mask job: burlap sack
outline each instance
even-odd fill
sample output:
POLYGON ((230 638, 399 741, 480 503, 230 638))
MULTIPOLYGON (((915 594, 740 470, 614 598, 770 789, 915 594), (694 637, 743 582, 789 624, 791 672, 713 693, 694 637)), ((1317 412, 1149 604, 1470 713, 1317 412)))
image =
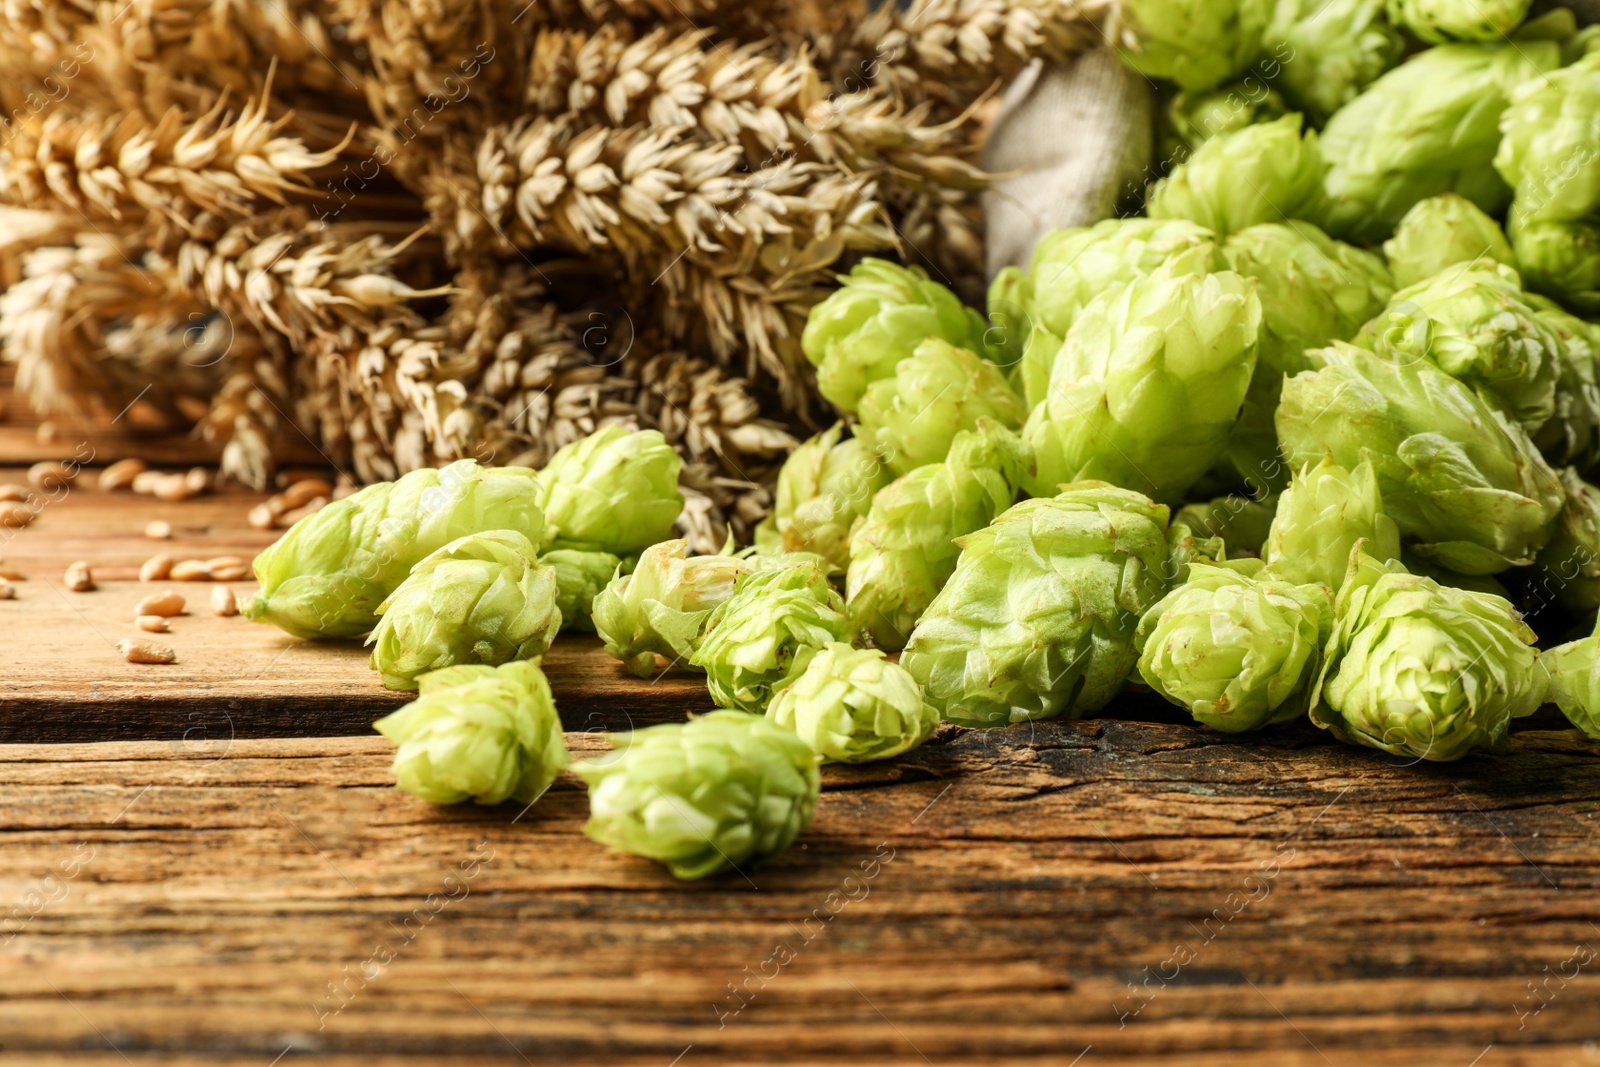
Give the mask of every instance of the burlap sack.
POLYGON ((1110 47, 1083 54, 1068 66, 1032 64, 1009 86, 985 147, 981 164, 988 172, 1008 175, 983 195, 986 218, 987 271, 991 277, 1006 265, 1026 263, 1036 241, 1050 229, 1086 225, 1111 216, 1121 195, 1141 188, 1152 156, 1153 96, 1150 81, 1124 67, 1110 47))

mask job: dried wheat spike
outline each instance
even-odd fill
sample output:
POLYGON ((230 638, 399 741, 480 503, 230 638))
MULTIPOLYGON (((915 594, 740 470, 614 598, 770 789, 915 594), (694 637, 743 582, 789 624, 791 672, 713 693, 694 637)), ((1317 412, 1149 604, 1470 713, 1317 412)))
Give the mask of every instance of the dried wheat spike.
POLYGON ((24 254, 22 279, 0 296, 0 341, 6 358, 17 365, 17 386, 39 410, 114 415, 138 398, 177 425, 184 422, 177 398, 209 396, 217 381, 207 358, 195 356, 195 326, 208 312, 205 306, 191 297, 173 271, 147 256, 136 238, 93 232, 79 235, 76 246, 47 246, 24 254))
POLYGON ((335 161, 356 134, 353 125, 343 141, 324 152, 310 152, 299 138, 278 136, 293 120, 292 112, 268 121, 266 95, 247 103, 237 116, 225 110, 222 98, 203 116, 190 122, 178 108, 169 109, 156 123, 148 123, 137 110, 111 119, 100 115, 81 119, 60 109, 16 123, 9 142, 0 151, 0 201, 37 209, 68 210, 92 217, 120 220, 150 212, 188 228, 201 212, 240 217, 257 210, 262 200, 283 203, 285 193, 310 189, 307 172, 335 161))

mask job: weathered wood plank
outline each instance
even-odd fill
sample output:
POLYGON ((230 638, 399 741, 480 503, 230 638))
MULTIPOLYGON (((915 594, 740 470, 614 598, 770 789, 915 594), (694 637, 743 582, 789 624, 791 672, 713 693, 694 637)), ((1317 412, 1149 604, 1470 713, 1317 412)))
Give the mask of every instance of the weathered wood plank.
MULTIPOLYGON (((381 738, 236 741, 220 746, 145 743, 0 747, 0 902, 13 916, 0 953, 26 965, 0 967, 0 1031, 15 1062, 121 1062, 119 1057, 240 1063, 325 1053, 332 1062, 448 1062, 448 1055, 542 1062, 693 1063, 1069 1063, 1090 1045, 1083 1062, 1220 1064, 1589 1063, 1600 1024, 1600 984, 1575 952, 1600 944, 1597 749, 1570 731, 1523 731, 1507 757, 1420 768, 1298 731, 1241 743, 1175 725, 1099 722, 942 734, 935 743, 890 766, 827 768, 817 819, 794 850, 746 873, 683 886, 646 861, 608 854, 579 835, 587 803, 570 774, 533 808, 435 808, 390 789, 381 738), (380 949, 394 957, 360 978, 360 967, 380 949)), ((603 747, 596 737, 571 734, 580 758, 603 747)))
MULTIPOLYGON (((373 719, 402 704, 407 697, 382 689, 359 642, 309 642, 239 617, 219 618, 209 612, 210 583, 137 583, 138 566, 158 551, 200 560, 228 554, 250 559, 279 535, 249 528, 244 516, 263 495, 234 489, 173 504, 94 488, 92 474, 46 505, 33 525, 19 531, 0 531, 0 557, 27 575, 13 601, 0 601, 0 626, 10 639, 6 667, 0 671, 0 742, 113 740, 143 738, 347 735, 367 732, 373 719), (158 589, 173 589, 188 598, 190 614, 172 620, 172 633, 153 636, 178 651, 178 663, 163 668, 126 664, 113 647, 124 636, 145 636, 133 627, 133 605, 158 589), (62 583, 68 562, 88 560, 100 585, 94 592, 70 593, 62 583), (175 536, 169 541, 146 540, 142 530, 154 518, 171 522, 175 536)), ((707 706, 700 678, 679 669, 647 682, 634 678, 603 653, 594 637, 565 635, 546 657, 546 668, 570 729, 624 729, 707 706)), ((241 598, 257 589, 253 582, 229 583, 241 598)), ((22 470, 0 470, 0 482, 21 479, 22 470)))

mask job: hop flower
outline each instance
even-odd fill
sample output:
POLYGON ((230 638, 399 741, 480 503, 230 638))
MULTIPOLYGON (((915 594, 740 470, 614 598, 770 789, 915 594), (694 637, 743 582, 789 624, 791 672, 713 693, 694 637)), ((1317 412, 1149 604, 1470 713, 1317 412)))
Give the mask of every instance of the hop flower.
POLYGON ((775 691, 790 681, 816 650, 831 642, 848 640, 851 631, 843 600, 829 585, 828 568, 822 561, 802 555, 792 560, 779 556, 770 567, 740 576, 734 594, 714 609, 689 662, 707 673, 708 689, 718 706, 761 714, 775 691))
POLYGON ((557 586, 556 605, 561 615, 563 630, 594 632, 595 627, 591 617, 593 599, 613 578, 622 562, 618 557, 607 552, 573 549, 555 549, 540 555, 539 562, 553 569, 557 586))
POLYGON ((1204 90, 1220 84, 1243 72, 1257 56, 1274 8, 1270 0, 1130 0, 1122 5, 1121 15, 1125 25, 1120 51, 1125 63, 1146 76, 1169 79, 1185 90, 1204 90))
POLYGON ((793 732, 757 716, 717 710, 684 723, 669 723, 611 737, 615 754, 578 763, 573 769, 590 787, 590 816, 584 832, 599 843, 664 863, 678 879, 701 879, 785 850, 810 822, 820 788, 819 757, 793 732))
POLYGON ((1223 564, 1192 564, 1187 582, 1173 589, 1144 615, 1135 634, 1139 673, 1145 682, 1175 704, 1188 709, 1197 721, 1231 733, 1295 719, 1306 712, 1320 665, 1320 648, 1331 627, 1331 593, 1320 586, 1299 585, 1269 576, 1260 560, 1241 560, 1223 564))
POLYGON ((1222 245, 1222 253, 1230 269, 1257 282, 1256 292, 1262 306, 1262 325, 1257 372, 1297 373, 1311 366, 1302 353, 1337 340, 1350 340, 1395 294, 1390 272, 1378 256, 1331 238, 1310 222, 1292 221, 1285 224, 1265 223, 1232 233, 1222 245))
POLYGON ((1163 158, 1179 159, 1216 137, 1259 123, 1279 118, 1287 111, 1282 98, 1275 90, 1263 87, 1256 83, 1236 82, 1215 88, 1191 92, 1181 91, 1173 95, 1165 110, 1165 134, 1171 141, 1163 145, 1163 158))
POLYGON ((801 674, 772 700, 765 714, 769 720, 796 732, 799 738, 827 760, 863 762, 894 757, 917 747, 939 727, 939 711, 923 701, 918 684, 903 667, 889 661, 880 650, 858 650, 845 643, 831 643, 816 653, 801 674))
POLYGON ((778 550, 815 552, 840 569, 848 565, 851 531, 869 509, 875 494, 892 480, 893 473, 862 437, 839 442, 844 424, 838 423, 794 449, 778 475, 772 519, 778 550))
POLYGON ((1368 460, 1377 477, 1384 510, 1421 554, 1463 574, 1487 574, 1532 561, 1562 503, 1561 483, 1519 426, 1483 402, 1471 389, 1423 359, 1399 364, 1348 344, 1338 343, 1317 353, 1324 368, 1286 379, 1276 425, 1286 458, 1297 469, 1321 462, 1325 455, 1348 470, 1368 460))
POLYGON ((977 727, 1025 720, 1083 716, 1104 706, 1116 693, 1134 665, 1133 634, 1139 619, 1177 576, 1164 531, 1168 509, 1134 492, 1095 481, 1067 486, 1058 497, 1022 500, 985 527, 959 540, 963 550, 954 573, 919 622, 900 661, 922 687, 924 698, 949 720, 977 727))
POLYGON ((1366 552, 1380 560, 1398 559, 1400 552, 1399 531, 1384 510, 1376 476, 1370 463, 1364 461, 1352 470, 1345 470, 1326 455, 1315 467, 1303 468, 1280 498, 1262 556, 1273 576, 1295 584, 1320 583, 1337 592, 1346 578, 1351 552, 1358 541, 1366 539, 1366 552))
POLYGON ((1270 528, 1279 505, 1277 496, 1261 501, 1241 496, 1223 496, 1208 501, 1187 503, 1172 516, 1174 526, 1181 524, 1200 537, 1219 539, 1224 543, 1227 557, 1259 554, 1267 541, 1270 528))
POLYGON ((1564 360, 1561 339, 1524 299, 1517 272, 1500 264, 1458 267, 1395 293, 1386 310, 1363 329, 1357 343, 1395 361, 1426 359, 1470 387, 1533 433, 1555 413, 1557 391, 1564 360))
POLYGON ((1535 635, 1506 600, 1496 596, 1442 586, 1430 578, 1408 574, 1398 563, 1379 563, 1357 550, 1349 578, 1336 600, 1334 624, 1310 717, 1343 740, 1421 759, 1444 761, 1459 759, 1477 747, 1496 748, 1504 741, 1511 719, 1533 713, 1544 700, 1549 676, 1533 646, 1535 635))
POLYGON ((1319 125, 1400 61, 1406 49, 1401 35, 1384 20, 1384 0, 1295 0, 1279 4, 1273 27, 1268 33, 1268 53, 1276 59, 1264 61, 1263 76, 1269 79, 1277 72, 1276 85, 1319 125))
POLYGON ((1600 609, 1600 490, 1587 482, 1573 468, 1565 468, 1560 475, 1565 491, 1565 503, 1554 525, 1549 542, 1540 550, 1537 559, 1538 587, 1528 591, 1538 601, 1548 597, 1576 615, 1600 609))
POLYGON ((1585 314, 1600 314, 1600 221, 1552 222, 1521 221, 1514 207, 1509 231, 1517 265, 1527 286, 1585 314))
POLYGON ((1493 163, 1501 175, 1513 187, 1518 217, 1524 222, 1573 222, 1600 211, 1600 52, 1592 52, 1566 67, 1519 85, 1511 94, 1511 102, 1500 121, 1503 136, 1493 163))
POLYGON ((1591 636, 1548 649, 1539 656, 1540 663, 1549 675, 1548 700, 1558 705, 1567 719, 1587 737, 1593 740, 1600 740, 1600 623, 1597 623, 1597 632, 1591 636))
POLYGON ((688 557, 686 540, 680 539, 660 543, 644 551, 632 573, 615 577, 594 599, 591 616, 609 654, 622 661, 629 671, 640 677, 650 676, 658 654, 676 662, 687 662, 713 608, 733 595, 737 579, 749 569, 747 561, 728 555, 688 557))
POLYGON ((1496 42, 1504 39, 1526 18, 1532 0, 1387 0, 1388 17, 1394 24, 1408 28, 1423 40, 1436 44, 1454 41, 1496 42))
POLYGON ((1383 76, 1328 120, 1318 144, 1328 167, 1324 177, 1325 205, 1318 220, 1331 234, 1366 245, 1384 240, 1413 204, 1430 196, 1455 191, 1490 214, 1504 206, 1510 194, 1491 165, 1500 140, 1498 121, 1512 87, 1560 65, 1559 46, 1550 41, 1523 41, 1502 46, 1453 44, 1427 49, 1383 76))
POLYGON ((858 408, 861 434, 896 473, 904 474, 926 464, 942 462, 958 432, 975 429, 981 418, 990 418, 1007 427, 1019 427, 1027 414, 1021 400, 997 368, 969 351, 931 337, 917 347, 912 357, 898 364, 894 377, 881 379, 869 386, 858 408))
POLYGON ((486 806, 510 799, 528 805, 540 796, 570 760, 549 685, 537 661, 518 661, 499 667, 468 665, 447 668, 421 676, 419 697, 373 725, 399 747, 393 766, 399 788, 434 803, 449 804, 471 799, 486 806))
POLYGON ((1095 301, 1076 319, 1054 363, 1048 397, 1033 409, 1022 435, 1032 453, 1032 466, 1023 476, 1024 490, 1035 496, 1048 496, 1058 484, 1085 479, 1100 479, 1139 490, 1157 499, 1176 501, 1218 459, 1227 443, 1254 371, 1262 308, 1251 283, 1233 272, 1176 275, 1163 268, 1095 301))
POLYGON ((881 259, 867 258, 853 268, 841 287, 812 309, 800 341, 807 357, 817 368, 818 391, 843 412, 852 415, 871 382, 893 376, 900 361, 911 356, 924 339, 934 337, 959 347, 977 350, 986 327, 982 319, 945 287, 929 280, 920 268, 899 266, 881 259))
POLYGON ((558 450, 538 477, 542 488, 541 504, 550 527, 546 540, 555 539, 555 547, 572 547, 610 552, 621 557, 635 554, 669 536, 684 504, 677 485, 682 461, 658 430, 632 431, 614 423, 558 450))
POLYGON ((1383 243, 1383 250, 1397 285, 1404 287, 1427 281, 1447 268, 1461 264, 1515 264, 1511 247, 1499 225, 1470 201, 1454 192, 1419 200, 1401 219, 1393 237, 1383 243))
POLYGON ((464 535, 491 529, 516 530, 537 544, 545 528, 535 473, 524 468, 483 468, 472 460, 461 460, 441 469, 419 469, 394 482, 377 483, 298 522, 253 562, 262 591, 240 607, 243 615, 305 638, 346 638, 364 636, 376 626, 378 608, 422 558, 464 535))
POLYGON ((539 562, 533 542, 517 531, 501 530, 468 535, 427 556, 379 607, 380 623, 369 637, 372 667, 381 672, 383 684, 390 689, 410 689, 419 675, 458 664, 497 664, 540 656, 549 647, 562 622, 557 604, 558 586, 554 569, 539 562))
POLYGON ((847 584, 847 610, 854 628, 870 635, 876 648, 899 651, 921 616, 955 568, 960 550, 954 540, 983 527, 1013 502, 1015 492, 1003 474, 999 434, 988 429, 958 435, 945 462, 923 466, 896 480, 873 497, 869 513, 852 536, 847 584))
MULTIPOLYGON (((1029 269, 1016 297, 1029 312, 1031 324, 1061 340, 1077 316, 1096 296, 1124 286, 1135 279, 1163 267, 1174 273, 1202 273, 1227 269, 1213 232, 1186 220, 1161 220, 1142 217, 1104 220, 1092 227, 1052 231, 1040 240, 1032 256, 1029 269)), ((1030 405, 1041 399, 1051 370, 1046 362, 1036 396, 1029 388, 1024 391, 1030 405)), ((1046 355, 1053 357, 1056 351, 1051 347, 1046 355)))
POLYGON ((1561 362, 1555 397, 1555 413, 1533 435, 1534 443, 1546 457, 1556 462, 1576 463, 1587 469, 1600 461, 1600 370, 1600 325, 1588 323, 1568 313, 1548 298, 1530 292, 1524 298, 1537 317, 1560 340, 1561 362))
POLYGON ((1301 135, 1302 116, 1290 113, 1278 119, 1220 134, 1207 141, 1170 175, 1154 184, 1148 199, 1148 215, 1155 219, 1185 219, 1207 227, 1221 237, 1260 223, 1281 223, 1304 212, 1320 193, 1322 165, 1313 130, 1301 135))

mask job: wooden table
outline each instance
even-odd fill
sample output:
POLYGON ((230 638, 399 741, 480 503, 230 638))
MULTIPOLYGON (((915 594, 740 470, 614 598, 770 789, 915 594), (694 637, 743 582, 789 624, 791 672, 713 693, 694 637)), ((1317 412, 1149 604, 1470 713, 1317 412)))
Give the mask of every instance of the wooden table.
MULTIPOLYGON (((137 563, 156 547, 200 557, 257 550, 271 539, 242 522, 255 496, 237 491, 172 506, 81 487, 0 552, 30 575, 0 613, 8 645, 0 679, 0 1064, 338 1064, 940 1064, 1439 1065, 1600 1064, 1600 750, 1547 712, 1517 731, 1510 755, 1423 767, 1336 743, 1309 726, 1239 741, 1184 723, 1174 710, 1131 694, 1106 719, 975 732, 949 728, 905 760, 827 770, 815 821, 792 851, 746 873, 683 886, 650 863, 606 852, 581 835, 586 799, 569 773, 534 808, 433 807, 390 787, 390 746, 366 725, 400 701, 378 687, 359 647, 311 645, 243 621, 198 614, 174 620, 175 666, 131 668, 108 646, 129 633, 137 563), (95 593, 66 593, 61 568, 88 558, 104 581, 95 593), (137 532, 154 516, 180 527, 173 543, 155 547, 137 532)), ((631 680, 588 641, 562 639, 548 663, 576 757, 604 750, 599 731, 673 718, 708 705, 694 676, 631 680)), ((0 455, 28 458, 14 439, 0 455)))

